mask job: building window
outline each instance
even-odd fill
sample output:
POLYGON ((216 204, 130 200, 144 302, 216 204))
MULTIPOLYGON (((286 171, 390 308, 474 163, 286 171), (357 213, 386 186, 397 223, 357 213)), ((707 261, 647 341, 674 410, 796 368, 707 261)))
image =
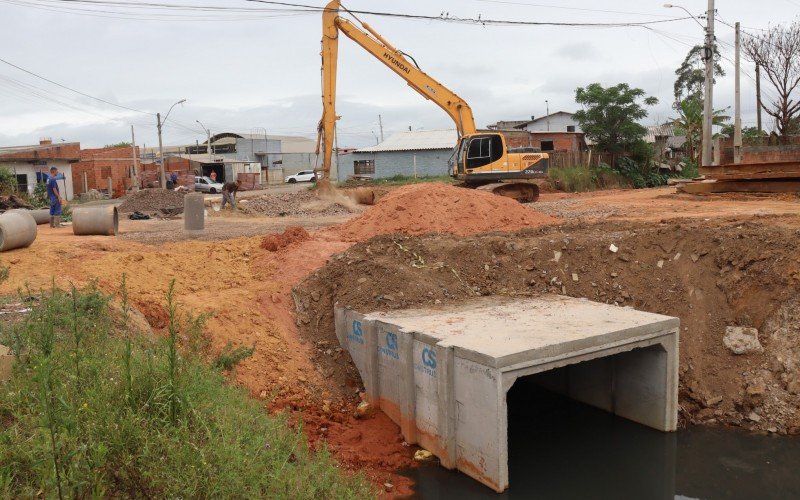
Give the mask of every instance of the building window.
POLYGON ((553 151, 554 149, 554 141, 552 140, 542 140, 540 144, 541 144, 541 150, 544 151, 553 151))
POLYGON ((574 125, 568 125, 567 128, 567 132, 569 132, 574 133, 576 130, 576 126, 574 125))
POLYGON ((374 160, 371 159, 367 160, 354 160, 354 175, 375 175, 375 167, 374 160))
POLYGON ((28 178, 27 174, 17 174, 16 177, 17 184, 17 188, 18 192, 23 193, 28 193, 28 178))

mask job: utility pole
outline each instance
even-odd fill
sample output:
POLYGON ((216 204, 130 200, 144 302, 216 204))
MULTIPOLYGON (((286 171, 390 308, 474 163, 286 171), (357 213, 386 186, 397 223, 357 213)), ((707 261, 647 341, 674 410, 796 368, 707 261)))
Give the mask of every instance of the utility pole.
POLYGON ((714 0, 708 0, 708 9, 706 13, 707 20, 704 55, 705 59, 704 115, 704 120, 702 142, 702 157, 701 166, 711 166, 713 163, 713 148, 712 141, 713 131, 712 127, 713 111, 714 49, 714 29, 715 11, 714 0))
POLYGON ((381 142, 385 141, 384 140, 384 134, 382 122, 382 118, 380 114, 378 115, 379 119, 380 137, 381 142))
POLYGON ((133 169, 134 169, 133 173, 136 178, 138 178, 138 157, 136 149, 136 144, 135 140, 134 127, 135 126, 131 125, 131 135, 132 141, 131 141, 133 161, 133 169))
POLYGON ((161 117, 160 113, 157 113, 157 118, 158 136, 159 146, 160 168, 159 167, 160 175, 160 187, 165 190, 166 187, 166 180, 165 167, 163 147, 162 138, 162 124, 161 117))
POLYGON ((755 66, 756 85, 757 107, 757 127, 760 135, 762 131, 762 110, 760 76, 760 67, 757 62, 755 66))
POLYGON ((736 21, 735 26, 735 108, 734 131, 734 163, 737 164, 741 163, 742 135, 741 110, 740 74, 741 67, 740 58, 740 23, 736 21))

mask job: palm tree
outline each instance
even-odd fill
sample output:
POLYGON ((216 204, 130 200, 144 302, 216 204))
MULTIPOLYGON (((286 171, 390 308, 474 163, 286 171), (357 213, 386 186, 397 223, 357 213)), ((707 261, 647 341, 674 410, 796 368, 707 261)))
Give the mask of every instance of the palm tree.
MULTIPOLYGON (((672 121, 673 125, 676 129, 676 133, 685 135, 688 155, 692 161, 698 161, 699 151, 701 151, 703 123, 703 101, 695 98, 686 98, 678 103, 676 109, 680 115, 672 121)), ((712 119, 712 125, 721 125, 731 118, 723 114, 726 110, 715 110, 712 119)))

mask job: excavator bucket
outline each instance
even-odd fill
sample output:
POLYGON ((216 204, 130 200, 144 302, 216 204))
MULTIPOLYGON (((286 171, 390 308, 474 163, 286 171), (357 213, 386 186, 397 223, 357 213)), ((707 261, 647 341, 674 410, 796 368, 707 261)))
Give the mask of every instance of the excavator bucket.
POLYGON ((496 195, 512 198, 521 203, 529 203, 537 201, 539 197, 539 188, 536 184, 530 183, 516 182, 518 183, 496 183, 488 184, 478 187, 477 189, 490 192, 496 195))

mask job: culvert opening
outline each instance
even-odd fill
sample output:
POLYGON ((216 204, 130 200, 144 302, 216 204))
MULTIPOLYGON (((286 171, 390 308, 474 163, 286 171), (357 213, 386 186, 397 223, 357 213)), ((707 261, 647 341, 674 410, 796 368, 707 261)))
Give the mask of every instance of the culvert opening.
MULTIPOLYGON (((519 378, 507 393, 509 478, 511 495, 515 491, 536 491, 543 498, 674 498, 676 437, 614 414, 616 404, 631 405, 628 401, 622 402, 616 388, 633 386, 655 388, 653 375, 640 374, 638 381, 620 380, 621 372, 632 365, 650 364, 662 357, 666 360, 666 351, 656 345, 562 367, 519 378)), ((641 391, 642 403, 657 393, 641 391)))

